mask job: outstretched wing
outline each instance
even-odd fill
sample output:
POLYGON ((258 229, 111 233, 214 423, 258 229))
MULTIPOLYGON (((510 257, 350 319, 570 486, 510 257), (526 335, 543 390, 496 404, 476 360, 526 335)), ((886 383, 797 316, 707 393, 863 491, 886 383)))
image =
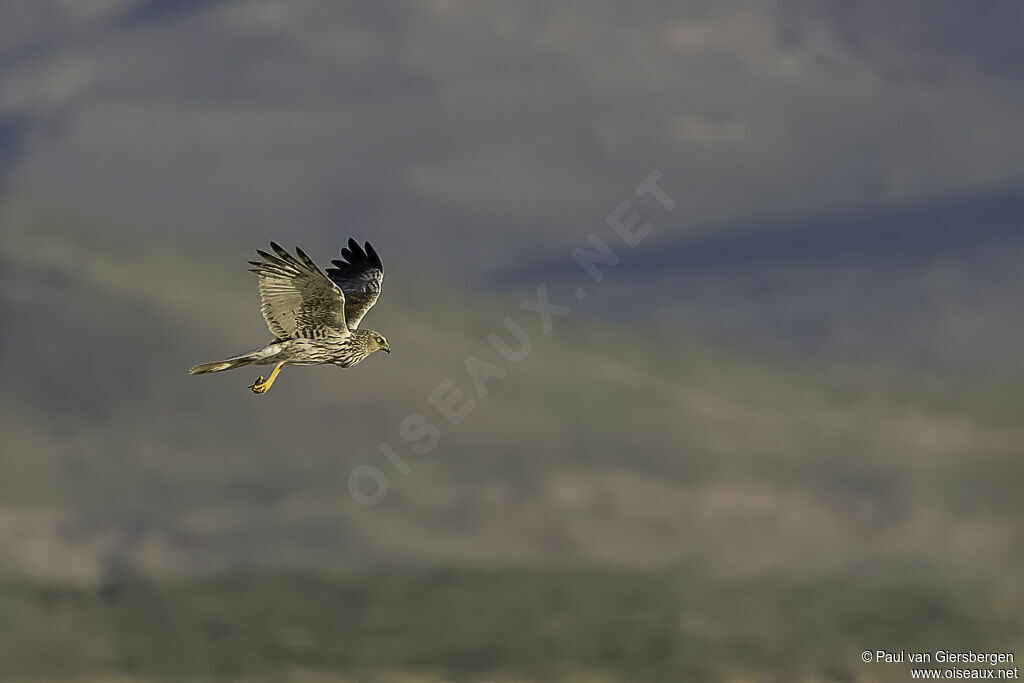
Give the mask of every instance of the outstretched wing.
POLYGON ((262 261, 251 261, 252 271, 258 274, 263 315, 270 330, 279 339, 321 337, 331 328, 347 331, 345 316, 345 295, 316 265, 301 249, 295 248, 297 258, 272 241, 270 245, 275 255, 257 249, 262 261))
POLYGON ((345 293, 345 316, 349 328, 356 328, 369 309, 373 306, 379 297, 383 275, 383 266, 377 253, 369 242, 365 242, 365 248, 359 246, 355 240, 350 238, 346 247, 341 249, 342 260, 332 260, 333 268, 328 268, 326 272, 332 281, 345 293))

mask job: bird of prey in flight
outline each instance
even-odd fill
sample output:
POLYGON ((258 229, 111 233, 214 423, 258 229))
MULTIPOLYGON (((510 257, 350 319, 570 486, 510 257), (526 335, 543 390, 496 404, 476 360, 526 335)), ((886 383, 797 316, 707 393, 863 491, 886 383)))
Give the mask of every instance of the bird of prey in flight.
POLYGON ((332 364, 347 368, 357 364, 377 350, 390 353, 390 344, 380 332, 358 328, 360 321, 377 300, 381 289, 383 270, 380 258, 368 241, 363 248, 351 238, 341 252, 342 260, 332 260, 333 267, 323 271, 297 246, 293 255, 274 242, 270 244, 274 254, 257 249, 262 261, 250 261, 251 271, 257 273, 263 316, 275 339, 264 347, 218 362, 196 365, 189 370, 192 375, 219 372, 247 365, 275 365, 266 380, 261 375, 250 388, 256 394, 267 393, 284 364, 303 365, 332 364))

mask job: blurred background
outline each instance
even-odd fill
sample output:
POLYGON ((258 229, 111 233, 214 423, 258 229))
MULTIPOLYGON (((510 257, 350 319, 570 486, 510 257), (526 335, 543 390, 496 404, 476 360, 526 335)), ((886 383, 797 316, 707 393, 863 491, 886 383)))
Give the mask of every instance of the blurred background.
POLYGON ((6 680, 503 681, 908 680, 907 666, 861 663, 862 649, 1013 651, 1024 658, 1024 450, 1022 374, 1022 7, 1016 0, 711 2, 311 2, 256 0, 3 1, 0 9, 0 678, 6 680), (384 294, 363 324, 386 333, 395 351, 351 368, 287 368, 265 397, 247 391, 259 369, 192 378, 186 368, 254 348, 269 340, 246 261, 271 240, 302 247, 324 265, 350 235, 373 242, 385 262, 384 294), (472 354, 505 370, 458 426, 447 422, 426 398, 443 380, 476 397, 463 360, 472 354), (569 254, 601 236, 622 259, 595 285, 569 254), (486 341, 511 316, 534 340, 526 359, 509 364, 486 341), (604 221, 625 200, 655 228, 630 250, 604 221), (544 283, 553 302, 573 307, 544 336, 538 315, 519 308, 544 283), (420 414, 439 431, 435 450, 417 454, 398 431, 409 414, 420 414), (350 493, 350 476, 377 467, 387 487, 377 505, 363 505, 350 493), (674 210, 633 192, 656 169, 674 210), (408 463, 404 474, 377 449, 384 441, 408 463))

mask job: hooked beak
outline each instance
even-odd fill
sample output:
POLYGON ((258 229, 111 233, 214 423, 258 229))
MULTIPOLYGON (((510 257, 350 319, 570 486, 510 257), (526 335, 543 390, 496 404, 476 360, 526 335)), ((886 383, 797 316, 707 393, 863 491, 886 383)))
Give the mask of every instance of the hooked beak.
POLYGON ((390 346, 385 346, 387 347, 382 347, 381 351, 382 350, 386 353, 390 354, 391 352, 390 346))

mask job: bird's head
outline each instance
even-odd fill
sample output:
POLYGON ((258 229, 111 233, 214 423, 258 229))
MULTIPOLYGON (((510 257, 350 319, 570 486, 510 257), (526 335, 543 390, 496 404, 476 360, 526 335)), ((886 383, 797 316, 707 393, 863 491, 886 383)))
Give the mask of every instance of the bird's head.
POLYGON ((371 330, 369 338, 371 351, 381 350, 390 355, 391 349, 388 340, 381 333, 371 330))

